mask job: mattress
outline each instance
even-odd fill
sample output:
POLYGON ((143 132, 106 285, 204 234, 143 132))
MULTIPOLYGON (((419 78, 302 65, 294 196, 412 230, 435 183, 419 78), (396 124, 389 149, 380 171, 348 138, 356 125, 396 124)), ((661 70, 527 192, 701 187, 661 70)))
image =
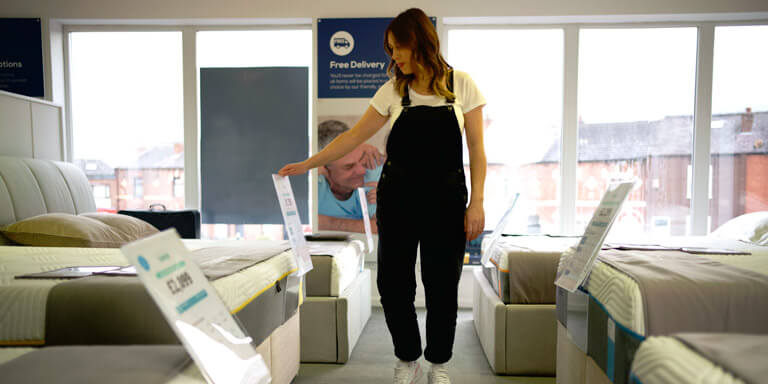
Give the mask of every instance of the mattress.
POLYGON ((306 275, 307 296, 322 297, 338 297, 356 278, 361 271, 365 255, 363 242, 359 240, 349 241, 309 241, 310 251, 314 269, 306 275))
MULTIPOLYGON (((643 303, 639 287, 633 279, 619 271, 602 262, 598 258, 585 285, 586 290, 602 305, 615 322, 639 335, 646 335, 646 326, 644 322, 643 303)), ((750 255, 726 255, 710 254, 701 256, 725 264, 768 275, 768 247, 755 245, 736 240, 719 239, 707 237, 682 237, 676 238, 660 239, 652 243, 665 246, 737 250, 750 252, 750 255)))
POLYGON ((672 337, 650 337, 642 343, 635 356, 632 369, 632 379, 634 383, 653 384, 715 383, 722 384, 744 384, 744 382, 705 357, 694 351, 679 340, 672 337))
MULTIPOLYGON (((45 340, 45 326, 47 298, 52 288, 65 280, 13 279, 17 275, 50 270, 68 266, 93 265, 128 265, 119 249, 82 248, 57 248, 0 246, 0 345, 42 345, 45 340)), ((255 265, 224 277, 212 281, 212 285, 232 313, 237 313, 262 293, 297 269, 292 252, 284 251, 255 265)), ((216 245, 215 241, 183 240, 187 247, 193 250, 216 245)), ((221 245, 231 245, 222 241, 221 245)))
POLYGON ((554 281, 560 256, 566 249, 576 243, 579 237, 563 236, 504 236, 496 243, 496 247, 501 251, 501 257, 490 267, 483 267, 484 274, 499 297, 506 304, 555 304, 555 288, 554 281))

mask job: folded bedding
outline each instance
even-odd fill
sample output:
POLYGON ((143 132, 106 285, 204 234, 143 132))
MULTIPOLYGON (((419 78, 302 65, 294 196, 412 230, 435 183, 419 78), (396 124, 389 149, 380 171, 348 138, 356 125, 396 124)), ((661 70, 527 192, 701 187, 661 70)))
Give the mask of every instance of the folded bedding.
MULTIPOLYGON (((148 295, 135 277, 92 277, 72 280, 14 279, 18 275, 56 269, 69 266, 102 265, 124 266, 128 263, 118 249, 29 247, 0 246, 0 345, 38 345, 46 343, 46 327, 56 326, 49 321, 54 314, 56 319, 66 318, 68 302, 83 306, 101 302, 126 311, 126 315, 136 316, 142 321, 146 320, 141 314, 131 313, 131 303, 111 303, 108 294, 115 293, 133 298, 145 306, 154 305, 147 301, 148 295), (83 300, 78 294, 87 295, 87 300, 83 300), (52 312, 47 308, 60 308, 52 312), (62 300, 51 302, 54 297, 62 300)), ((244 242, 238 246, 233 246, 232 242, 216 242, 201 240, 183 240, 208 273, 214 288, 232 313, 238 313, 272 287, 278 292, 286 289, 277 289, 297 268, 292 254, 284 242, 265 243, 256 245, 244 242)), ((263 298, 258 299, 280 310, 280 319, 284 318, 282 302, 268 303, 279 299, 263 298)), ((119 312, 108 314, 119 319, 119 312)), ((85 314, 94 318, 102 314, 85 314)))
POLYGON ((711 333, 683 333, 670 336, 650 337, 639 346, 632 365, 631 379, 633 383, 652 384, 684 384, 688 383, 751 384, 764 383, 768 375, 768 367, 765 363, 768 359, 768 335, 711 333))

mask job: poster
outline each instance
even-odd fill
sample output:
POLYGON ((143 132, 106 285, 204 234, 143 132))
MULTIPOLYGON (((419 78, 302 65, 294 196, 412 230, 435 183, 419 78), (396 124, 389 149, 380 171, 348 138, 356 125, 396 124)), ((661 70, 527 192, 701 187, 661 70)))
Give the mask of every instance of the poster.
MULTIPOLYGON (((318 230, 365 233, 366 220, 371 228, 372 233, 376 234, 376 194, 378 183, 386 157, 383 152, 384 144, 383 130, 343 157, 318 168, 318 230), (364 220, 364 211, 361 204, 363 200, 367 202, 367 215, 364 220), (366 192, 362 200, 359 195, 359 188, 366 192)), ((318 139, 318 151, 323 148, 340 134, 350 129, 362 115, 328 115, 318 117, 317 135, 318 139)))
POLYGON ((37 18, 1 18, 0 23, 0 47, 0 90, 32 97, 44 97, 43 51, 42 47, 41 20, 37 18))
POLYGON ((387 81, 386 68, 389 63, 389 59, 384 50, 384 32, 392 18, 332 18, 317 20, 318 55, 318 98, 369 98, 373 96, 378 88, 387 81))
MULTIPOLYGON (((368 107, 370 100, 381 86, 389 80, 386 71, 389 61, 385 48, 385 30, 393 18, 329 18, 317 20, 318 74, 317 151, 321 150, 336 137, 354 126, 368 107)), ((376 189, 385 159, 386 128, 382 130, 344 157, 319 168, 318 185, 318 230, 365 233, 365 220, 370 225, 373 234, 377 234, 376 219, 376 189), (357 188, 364 188, 368 214, 365 218, 357 188)), ((431 21, 436 24, 434 16, 431 21)))

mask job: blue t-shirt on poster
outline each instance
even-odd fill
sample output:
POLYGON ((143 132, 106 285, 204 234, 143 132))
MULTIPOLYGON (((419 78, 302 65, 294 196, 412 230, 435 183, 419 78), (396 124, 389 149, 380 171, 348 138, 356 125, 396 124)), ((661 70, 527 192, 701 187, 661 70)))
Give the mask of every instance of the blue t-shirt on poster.
MULTIPOLYGON (((320 175, 318 185, 318 213, 322 215, 340 218, 355 219, 362 219, 362 210, 357 190, 346 200, 342 201, 338 200, 333 194, 327 181, 324 175, 320 175)), ((383 166, 379 166, 371 170, 367 170, 364 176, 364 182, 366 183, 379 180, 383 166)), ((376 204, 368 203, 368 212, 372 217, 376 212, 376 204)), ((367 190, 374 187, 363 187, 367 190)))

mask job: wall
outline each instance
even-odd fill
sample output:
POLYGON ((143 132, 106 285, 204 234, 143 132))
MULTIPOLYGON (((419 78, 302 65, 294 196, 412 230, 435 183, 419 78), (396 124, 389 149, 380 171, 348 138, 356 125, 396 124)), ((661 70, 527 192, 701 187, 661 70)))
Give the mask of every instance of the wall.
POLYGON ((0 6, 0 13, 6 17, 34 17, 87 19, 92 18, 138 19, 189 18, 265 18, 330 17, 390 16, 408 7, 419 7, 436 16, 449 17, 488 16, 542 16, 702 13, 739 12, 768 12, 768 2, 761 0, 675 0, 648 0, 642 1, 620 0, 556 0, 539 2, 516 0, 452 1, 429 0, 415 1, 398 0, 386 2, 381 1, 299 0, 274 1, 268 0, 226 0, 214 2, 207 0, 140 0, 128 1, 106 0, 76 0, 62 1, 40 0, 4 0, 0 6))

